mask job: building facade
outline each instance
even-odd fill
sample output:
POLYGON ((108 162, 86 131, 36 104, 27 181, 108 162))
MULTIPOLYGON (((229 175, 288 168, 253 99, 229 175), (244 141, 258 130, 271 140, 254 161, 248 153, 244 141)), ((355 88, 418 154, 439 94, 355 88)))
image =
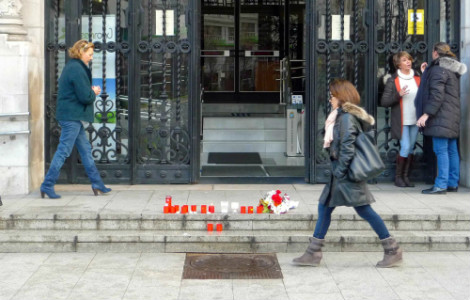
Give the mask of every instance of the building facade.
MULTIPOLYGON (((54 117, 58 78, 67 58, 66 51, 78 38, 95 42, 95 56, 92 64, 93 84, 101 85, 103 93, 95 101, 95 121, 87 130, 100 173, 106 183, 139 184, 217 182, 295 182, 322 183, 329 177, 328 158, 322 147, 323 123, 330 109, 328 105, 328 83, 340 77, 350 80, 360 92, 363 106, 377 119, 377 143, 387 168, 376 181, 391 181, 394 175, 395 159, 400 144, 390 136, 390 111, 378 105, 384 75, 393 71, 388 58, 398 51, 405 50, 412 54, 417 66, 431 58, 432 45, 438 41, 447 42, 468 67, 470 59, 470 21, 460 17, 470 13, 470 1, 431 1, 321 0, 317 1, 283 0, 127 0, 8 0, 0 3, 0 59, 2 63, 0 115, 1 128, 0 165, 2 194, 28 193, 41 183, 58 143, 60 129, 54 117)), ((466 73, 461 79, 462 128, 460 141, 462 186, 470 186, 469 77, 466 73)), ((417 158, 411 177, 418 181, 432 182, 435 170, 432 151, 426 138, 420 135, 415 151, 417 158)), ((72 153, 61 173, 60 183, 88 183, 78 153, 72 153)))

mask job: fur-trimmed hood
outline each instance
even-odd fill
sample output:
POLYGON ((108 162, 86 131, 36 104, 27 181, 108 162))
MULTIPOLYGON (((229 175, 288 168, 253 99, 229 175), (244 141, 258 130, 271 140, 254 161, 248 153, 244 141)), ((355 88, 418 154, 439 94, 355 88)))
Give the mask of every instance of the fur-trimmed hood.
POLYGON ((371 126, 375 124, 375 120, 373 116, 369 115, 363 108, 348 102, 347 102, 342 105, 342 110, 351 114, 355 116, 360 120, 363 122, 367 123, 371 126))
POLYGON ((448 57, 441 57, 438 59, 438 63, 441 67, 451 71, 460 75, 466 74, 467 70, 467 66, 464 64, 455 59, 448 57))

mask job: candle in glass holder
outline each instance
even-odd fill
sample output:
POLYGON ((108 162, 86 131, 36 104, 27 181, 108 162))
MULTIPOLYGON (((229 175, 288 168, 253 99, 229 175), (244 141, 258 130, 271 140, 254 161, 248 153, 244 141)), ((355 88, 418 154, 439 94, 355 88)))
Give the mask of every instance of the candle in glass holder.
POLYGON ((171 207, 172 199, 173 198, 169 195, 167 195, 165 199, 165 203, 170 207, 171 207))
POLYGON ((264 207, 262 206, 258 206, 257 209, 257 213, 259 214, 263 213, 264 209, 264 207))
POLYGON ((253 206, 248 206, 248 214, 252 214, 253 212, 253 206))
POLYGON ((208 223, 207 226, 207 230, 208 232, 212 232, 213 230, 213 224, 212 223, 208 223))
POLYGON ((175 206, 171 206, 170 209, 170 213, 175 214, 177 211, 175 206))
POLYGON ((188 213, 188 205, 183 205, 181 209, 181 213, 184 214, 188 213))
POLYGON ((216 230, 217 232, 221 232, 223 229, 223 225, 221 224, 217 224, 216 226, 216 230))
POLYGON ((211 204, 211 206, 210 204, 208 208, 209 212, 210 213, 215 213, 215 209, 214 205, 211 204))
POLYGON ((175 205, 174 208, 175 206, 175 213, 177 213, 181 210, 180 209, 179 205, 175 205))
POLYGON ((207 205, 201 205, 201 212, 202 214, 206 214, 207 212, 207 205))
POLYGON ((246 206, 240 206, 240 212, 241 214, 245 214, 246 212, 246 206))
POLYGON ((164 206, 163 207, 163 212, 164 214, 168 214, 170 211, 170 207, 166 205, 164 206))
POLYGON ((191 205, 191 212, 193 213, 197 213, 197 205, 191 205))

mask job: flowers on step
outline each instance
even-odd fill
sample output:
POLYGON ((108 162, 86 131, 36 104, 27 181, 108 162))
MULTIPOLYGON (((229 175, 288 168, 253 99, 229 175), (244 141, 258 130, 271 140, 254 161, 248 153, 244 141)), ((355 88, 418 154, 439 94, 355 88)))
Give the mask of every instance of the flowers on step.
POLYGON ((291 201, 289 196, 285 192, 284 194, 279 190, 272 190, 267 193, 259 202, 258 210, 264 210, 261 212, 266 213, 283 214, 288 212, 289 210, 298 207, 298 201, 291 201))

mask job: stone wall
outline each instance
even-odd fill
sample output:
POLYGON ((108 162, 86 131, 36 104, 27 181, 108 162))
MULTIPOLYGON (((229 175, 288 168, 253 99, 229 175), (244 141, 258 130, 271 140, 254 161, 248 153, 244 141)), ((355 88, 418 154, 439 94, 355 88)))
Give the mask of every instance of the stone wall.
POLYGON ((0 194, 26 194, 38 187, 42 180, 44 172, 44 52, 44 0, 11 0, 0 2, 0 65, 2 69, 0 76, 0 132, 9 134, 0 135, 0 194))
POLYGON ((461 61, 464 62, 469 70, 465 75, 461 77, 461 106, 462 110, 461 119, 462 120, 461 125, 460 146, 461 156, 461 177, 460 184, 464 186, 470 187, 470 17, 470 1, 461 1, 461 38, 462 42, 461 55, 461 61))

